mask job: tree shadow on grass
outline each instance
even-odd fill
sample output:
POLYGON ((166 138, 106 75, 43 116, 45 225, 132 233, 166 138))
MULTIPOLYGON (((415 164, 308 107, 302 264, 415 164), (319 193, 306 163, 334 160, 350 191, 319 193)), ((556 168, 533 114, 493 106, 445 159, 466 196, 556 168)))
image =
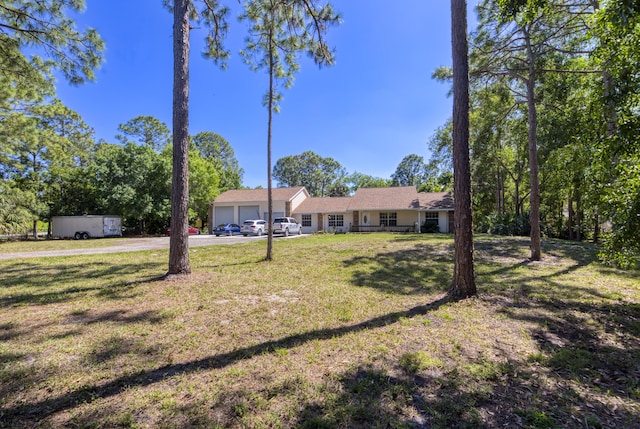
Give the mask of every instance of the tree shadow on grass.
POLYGON ((385 292, 404 295, 417 294, 429 295, 445 291, 451 279, 452 273, 451 259, 447 248, 420 243, 413 248, 387 252, 380 252, 373 256, 359 256, 342 262, 345 268, 352 270, 352 283, 357 286, 374 288, 385 292))
MULTIPOLYGON (((590 418, 580 420, 585 427, 639 427, 640 369, 640 304, 634 300, 633 286, 626 294, 608 287, 609 282, 616 284, 618 275, 627 285, 634 277, 617 270, 603 271, 597 262, 596 247, 556 240, 546 243, 542 261, 538 263, 495 258, 490 243, 484 243, 486 251, 480 264, 489 262, 492 269, 479 271, 478 282, 482 300, 500 307, 498 312, 511 319, 530 327, 528 333, 538 344, 540 352, 530 358, 532 364, 537 365, 548 375, 546 384, 550 383, 558 387, 551 394, 556 394, 557 415, 575 419, 577 410, 590 418)), ((513 242, 514 253, 521 253, 529 244, 513 242)), ((547 416, 553 424, 561 424, 560 418, 547 416)), ((542 409, 538 407, 530 412, 539 414, 542 409)), ((573 422, 570 426, 579 426, 573 422)))
POLYGON ((270 341, 238 349, 234 351, 184 363, 167 365, 154 369, 120 377, 104 384, 87 386, 76 389, 64 394, 39 401, 29 402, 3 409, 4 418, 8 425, 21 424, 27 421, 39 421, 54 413, 71 409, 80 404, 93 401, 100 398, 109 398, 131 388, 149 386, 167 379, 181 375, 196 373, 204 370, 224 368, 237 362, 246 360, 258 355, 271 353, 281 349, 290 349, 312 341, 332 339, 353 333, 391 325, 401 320, 427 314, 445 304, 447 300, 441 299, 431 303, 377 317, 354 325, 335 328, 318 330, 289 336, 278 340, 270 341))
MULTIPOLYGON (((102 297, 109 299, 122 299, 132 286, 142 283, 157 280, 158 276, 139 276, 137 280, 128 282, 122 279, 140 272, 142 266, 138 263, 120 263, 103 266, 98 264, 86 265, 78 265, 77 261, 68 260, 49 265, 35 265, 20 263, 11 264, 4 267, 0 279, 0 308, 26 304, 51 304, 71 301, 81 295, 96 292, 102 297), (100 279, 101 287, 95 287, 93 279, 100 279)), ((164 268, 163 264, 152 262, 145 262, 144 269, 158 271, 164 268)))

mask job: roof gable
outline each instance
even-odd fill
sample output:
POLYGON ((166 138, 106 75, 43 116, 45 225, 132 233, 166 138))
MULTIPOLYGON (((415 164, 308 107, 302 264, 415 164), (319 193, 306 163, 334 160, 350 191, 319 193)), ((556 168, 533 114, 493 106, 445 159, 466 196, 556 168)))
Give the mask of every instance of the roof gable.
MULTIPOLYGON (((258 202, 267 201, 268 197, 268 189, 264 188, 265 189, 253 189, 231 190, 226 191, 217 197, 214 201, 214 203, 233 203, 258 202)), ((298 194, 302 192, 306 194, 307 198, 309 197, 307 190, 302 186, 298 187, 290 188, 273 188, 272 193, 273 201, 292 201, 298 194)))

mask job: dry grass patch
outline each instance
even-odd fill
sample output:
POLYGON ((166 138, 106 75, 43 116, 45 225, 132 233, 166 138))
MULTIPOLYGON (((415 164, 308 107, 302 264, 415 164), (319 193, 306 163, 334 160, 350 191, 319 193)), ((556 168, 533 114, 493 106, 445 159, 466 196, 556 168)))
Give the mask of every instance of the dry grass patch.
POLYGON ((168 255, 163 251, 0 262, 0 338, 0 422, 7 427, 314 427, 586 427, 631 427, 639 421, 640 289, 637 275, 609 269, 595 262, 592 246, 547 241, 543 265, 525 262, 526 240, 479 236, 477 264, 479 297, 451 304, 442 300, 452 273, 452 237, 444 235, 349 234, 274 241, 275 260, 267 264, 263 242, 201 248, 192 253, 193 276, 160 281, 168 255))

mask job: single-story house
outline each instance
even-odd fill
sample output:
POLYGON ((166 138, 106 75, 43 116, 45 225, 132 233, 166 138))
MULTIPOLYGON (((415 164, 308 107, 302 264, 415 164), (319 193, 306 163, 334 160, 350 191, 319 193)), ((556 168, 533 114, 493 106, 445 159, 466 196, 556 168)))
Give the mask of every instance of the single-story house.
MULTIPOLYGON (((347 231, 360 232, 383 231, 415 231, 423 224, 430 223, 441 232, 453 232, 453 199, 450 193, 419 193, 413 185, 405 187, 373 188, 360 188, 351 197, 311 197, 304 187, 273 189, 273 208, 274 216, 288 216, 296 218, 301 224, 305 233, 320 231, 347 231)), ((240 223, 248 219, 268 219, 267 189, 233 190, 225 192, 209 205, 209 227, 222 223, 240 223)))
MULTIPOLYGON (((209 232, 218 224, 232 223, 241 224, 244 220, 253 219, 268 219, 268 189, 252 189, 248 190, 229 190, 221 194, 209 205, 208 224, 209 232)), ((304 200, 310 198, 310 194, 303 186, 291 188, 272 188, 272 208, 274 217, 293 217, 293 210, 304 200)))

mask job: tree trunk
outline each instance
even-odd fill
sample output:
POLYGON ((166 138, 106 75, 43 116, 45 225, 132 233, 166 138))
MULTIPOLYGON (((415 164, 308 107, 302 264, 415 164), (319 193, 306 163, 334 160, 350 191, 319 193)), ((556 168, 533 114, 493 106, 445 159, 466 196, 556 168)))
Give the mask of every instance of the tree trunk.
POLYGON ((572 193, 570 192, 568 203, 568 238, 571 242, 575 239, 574 232, 574 217, 573 202, 572 193))
POLYGON ((453 280, 448 292, 449 297, 454 300, 466 298, 476 294, 473 255, 473 242, 469 148, 469 77, 467 27, 466 0, 451 0, 452 24, 453 82, 454 101, 453 106, 453 150, 454 172, 454 233, 455 247, 453 280))
POLYGON ((271 169, 272 161, 272 125, 273 109, 274 87, 274 72, 273 39, 272 27, 270 25, 269 32, 269 88, 268 111, 268 132, 267 141, 268 185, 268 227, 267 248, 266 261, 272 261, 273 232, 273 208, 272 185, 272 173, 271 169))
POLYGON ((582 221, 583 217, 582 206, 581 194, 579 189, 576 189, 575 193, 576 207, 575 218, 576 228, 575 237, 577 241, 582 241, 582 221))
POLYGON ((530 223, 531 231, 530 233, 531 261, 537 261, 541 260, 541 250, 540 211, 539 173, 537 143, 537 109, 535 97, 535 86, 536 72, 535 57, 531 45, 530 35, 526 28, 524 32, 527 48, 529 67, 529 75, 526 83, 527 87, 527 95, 528 117, 529 124, 528 135, 529 163, 530 185, 531 190, 530 197, 530 223))
POLYGON ((173 118, 173 166, 172 185, 170 239, 169 268, 168 274, 190 274, 188 235, 188 152, 189 136, 188 132, 189 80, 189 38, 190 24, 188 16, 188 8, 189 0, 174 0, 174 26, 173 30, 174 48, 173 118))

